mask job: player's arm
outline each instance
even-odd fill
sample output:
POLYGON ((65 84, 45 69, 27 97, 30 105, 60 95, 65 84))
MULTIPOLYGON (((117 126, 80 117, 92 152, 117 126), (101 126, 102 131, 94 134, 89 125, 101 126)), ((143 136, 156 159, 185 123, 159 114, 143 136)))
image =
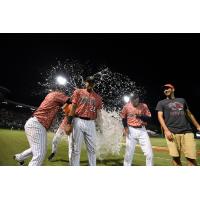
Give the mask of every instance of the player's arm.
POLYGON ((72 103, 72 106, 69 114, 67 118, 68 123, 67 124, 65 131, 68 136, 72 131, 73 127, 72 126, 72 122, 75 115, 75 113, 77 106, 76 104, 72 103))
POLYGON ((148 108, 146 107, 145 106, 145 111, 141 114, 136 115, 136 118, 138 118, 142 120, 144 122, 149 122, 151 118, 151 114, 148 108))
POLYGON ((123 135, 126 136, 128 135, 128 130, 127 115, 127 111, 125 107, 124 107, 120 113, 121 119, 122 117, 122 123, 124 128, 123 135))
POLYGON ((66 96, 65 94, 61 92, 56 92, 58 93, 54 94, 55 101, 59 103, 61 105, 61 109, 65 104, 70 104, 71 100, 70 97, 66 96))
POLYGON ((148 121, 152 118, 151 117, 144 114, 140 114, 135 116, 137 117, 135 118, 138 118, 142 120, 144 122, 150 122, 148 121))
POLYGON ((122 118, 122 123, 124 127, 124 130, 123 135, 126 136, 128 135, 128 129, 127 118, 122 118))
POLYGON ((140 114, 136 115, 136 118, 138 118, 142 120, 144 122, 149 122, 151 118, 151 113, 146 104, 145 103, 144 108, 142 114, 140 114))
POLYGON ((173 141, 173 135, 172 134, 166 125, 166 124, 163 117, 163 112, 162 111, 158 111, 158 119, 160 123, 162 128, 163 128, 165 136, 166 136, 169 141, 173 141))
POLYGON ((200 126, 196 119, 189 109, 187 109, 186 112, 187 116, 188 116, 192 123, 196 128, 199 132, 200 130, 200 126))
POLYGON ((75 113, 77 106, 76 104, 72 103, 72 106, 70 112, 68 116, 68 124, 70 124, 71 126, 72 122, 72 121, 75 115, 75 113))

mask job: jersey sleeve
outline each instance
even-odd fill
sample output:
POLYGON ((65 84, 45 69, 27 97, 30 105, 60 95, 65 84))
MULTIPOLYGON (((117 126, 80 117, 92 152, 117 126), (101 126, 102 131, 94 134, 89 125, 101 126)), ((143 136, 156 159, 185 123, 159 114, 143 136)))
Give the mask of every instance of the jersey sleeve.
POLYGON ((144 108, 143 109, 143 113, 142 114, 146 115, 150 117, 151 117, 151 113, 147 105, 145 104, 143 104, 144 108))
POLYGON ((61 104, 61 105, 65 104, 68 98, 64 93, 60 92, 56 93, 54 95, 55 100, 61 104))
POLYGON ((185 99, 183 99, 184 103, 184 110, 188 110, 189 108, 187 103, 185 99))
POLYGON ((156 109, 156 111, 162 111, 163 113, 163 106, 160 100, 157 104, 156 109))
POLYGON ((77 104, 80 96, 80 90, 76 89, 78 90, 75 90, 73 94, 71 100, 72 98, 72 103, 75 104, 77 104))

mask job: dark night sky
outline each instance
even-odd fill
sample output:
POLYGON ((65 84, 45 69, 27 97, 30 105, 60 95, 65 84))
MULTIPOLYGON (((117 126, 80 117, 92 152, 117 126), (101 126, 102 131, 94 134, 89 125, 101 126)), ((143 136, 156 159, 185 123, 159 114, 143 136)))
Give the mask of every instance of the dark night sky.
POLYGON ((171 82, 176 85, 176 97, 184 97, 187 101, 191 110, 200 122, 199 106, 200 98, 200 85, 199 74, 197 70, 200 65, 200 34, 0 34, 0 57, 1 73, 0 86, 4 86, 11 90, 12 92, 9 98, 20 102, 37 106, 41 99, 30 95, 32 89, 36 87, 37 83, 40 79, 40 72, 46 70, 49 66, 54 64, 59 60, 64 60, 68 58, 76 59, 83 63, 89 60, 94 66, 104 65, 108 66, 111 70, 125 74, 135 81, 138 86, 143 86, 146 90, 146 100, 153 110, 156 105, 157 101, 163 97, 160 87, 167 82, 171 82))

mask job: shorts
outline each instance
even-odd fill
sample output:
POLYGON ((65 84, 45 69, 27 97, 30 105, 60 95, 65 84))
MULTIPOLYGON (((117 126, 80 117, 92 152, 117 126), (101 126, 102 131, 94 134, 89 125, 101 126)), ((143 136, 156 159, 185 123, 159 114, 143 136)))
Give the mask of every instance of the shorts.
POLYGON ((186 133, 182 134, 173 134, 174 141, 172 141, 172 142, 167 139, 166 139, 170 155, 173 157, 179 157, 181 156, 181 152, 183 152, 186 158, 195 159, 196 159, 196 143, 194 138, 194 134, 192 133, 186 133))

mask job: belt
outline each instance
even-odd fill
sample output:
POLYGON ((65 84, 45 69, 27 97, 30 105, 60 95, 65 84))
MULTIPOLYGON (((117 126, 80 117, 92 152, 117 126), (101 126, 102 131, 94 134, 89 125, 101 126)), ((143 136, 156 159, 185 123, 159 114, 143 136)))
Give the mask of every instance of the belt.
POLYGON ((131 126, 129 127, 138 128, 142 128, 144 126, 131 126))
POLYGON ((90 118, 86 117, 75 116, 75 117, 85 120, 92 120, 90 118))

